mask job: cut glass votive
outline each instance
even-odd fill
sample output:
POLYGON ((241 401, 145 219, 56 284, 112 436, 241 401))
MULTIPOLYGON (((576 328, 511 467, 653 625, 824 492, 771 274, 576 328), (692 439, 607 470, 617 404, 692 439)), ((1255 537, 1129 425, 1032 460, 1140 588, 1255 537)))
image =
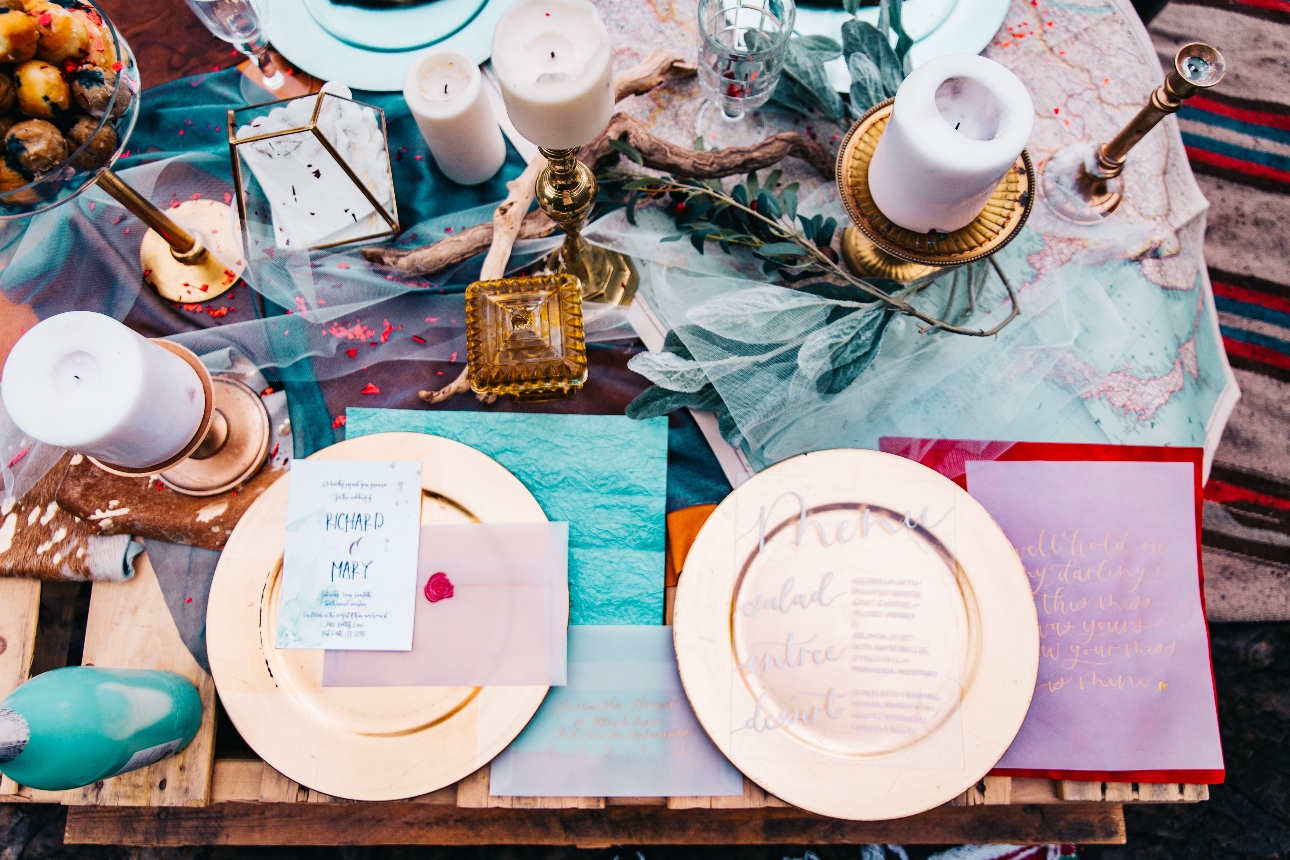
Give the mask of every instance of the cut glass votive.
POLYGON ((465 293, 468 378, 471 388, 480 394, 513 395, 521 399, 552 399, 572 395, 587 380, 588 370, 581 302, 581 284, 569 273, 473 282, 465 293))

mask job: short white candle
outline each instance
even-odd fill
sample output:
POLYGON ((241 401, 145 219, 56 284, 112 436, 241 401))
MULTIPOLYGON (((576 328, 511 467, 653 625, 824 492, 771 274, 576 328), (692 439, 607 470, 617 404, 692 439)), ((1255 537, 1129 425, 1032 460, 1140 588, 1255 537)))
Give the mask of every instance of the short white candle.
POLYGON ((509 117, 519 133, 537 146, 549 149, 572 149, 592 141, 606 128, 614 109, 609 35, 595 7, 586 0, 522 0, 505 13, 494 30, 492 60, 509 117))
POLYGON ((906 78, 897 91, 892 114, 870 163, 868 178, 873 201, 887 218, 902 227, 919 233, 935 230, 948 233, 968 225, 980 214, 993 191, 1027 144, 1034 120, 1033 103, 1024 85, 1010 70, 991 60, 972 54, 946 55, 923 64, 906 78))
POLYGON ((455 51, 441 50, 422 55, 409 67, 404 79, 404 97, 438 167, 450 180, 465 185, 479 184, 494 176, 505 161, 506 149, 502 133, 482 85, 478 67, 466 56, 455 51))
POLYGON ((26 434, 48 444, 68 448, 119 466, 142 469, 174 457, 192 440, 200 427, 206 405, 200 377, 185 361, 106 315, 74 310, 51 317, 31 328, 13 345, 0 379, 0 393, 11 419, 26 434))

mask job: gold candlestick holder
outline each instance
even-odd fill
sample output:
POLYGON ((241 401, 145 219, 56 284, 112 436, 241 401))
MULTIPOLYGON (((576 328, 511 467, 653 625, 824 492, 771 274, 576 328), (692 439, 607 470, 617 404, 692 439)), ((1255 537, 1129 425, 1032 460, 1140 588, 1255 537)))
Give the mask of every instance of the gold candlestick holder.
POLYGON ((1186 99, 1219 83, 1226 72, 1225 60, 1217 49, 1204 43, 1190 43, 1179 50, 1175 58, 1175 64, 1162 85, 1152 92, 1148 102, 1128 124, 1110 141, 1097 146, 1083 142, 1064 147, 1042 165, 1039 189, 1047 206, 1059 217, 1077 224, 1094 224, 1116 211, 1123 199, 1122 185, 1119 180, 1129 153, 1143 137, 1163 119, 1179 110, 1186 99))
POLYGON ((140 262, 144 280, 164 298, 176 302, 202 302, 216 298, 234 286, 243 271, 244 263, 228 205, 217 201, 205 200, 185 201, 171 211, 195 227, 199 235, 191 233, 127 184, 110 169, 105 169, 96 180, 100 187, 149 227, 140 247, 140 262))
POLYGON ((244 383, 227 376, 213 376, 195 353, 181 345, 162 339, 152 339, 156 344, 182 359, 197 373, 203 387, 204 409, 202 421, 190 442, 176 454, 161 462, 140 468, 126 467, 88 458, 98 467, 112 474, 128 477, 145 477, 156 475, 165 485, 182 494, 192 496, 212 496, 232 490, 253 476, 264 463, 268 455, 271 433, 268 412, 259 395, 244 383))
POLYGON ((894 99, 888 99, 867 111, 848 131, 839 149, 836 173, 841 199, 854 225, 845 229, 842 240, 842 255, 850 271, 859 277, 880 277, 907 282, 930 274, 942 267, 962 265, 986 258, 1003 248, 1018 234, 1028 218, 1033 205, 1034 168, 1029 154, 1024 150, 1000 182, 976 219, 963 228, 947 233, 936 231, 918 233, 896 225, 878 208, 869 189, 869 165, 893 110, 894 99))
POLYGON ((627 257, 617 252, 588 244, 580 235, 581 227, 593 208, 597 194, 597 182, 591 170, 577 158, 578 149, 540 149, 548 164, 537 176, 535 194, 539 205, 565 232, 564 244, 546 259, 545 266, 549 272, 572 274, 581 282, 581 298, 615 304, 629 304, 639 283, 639 276, 627 257))

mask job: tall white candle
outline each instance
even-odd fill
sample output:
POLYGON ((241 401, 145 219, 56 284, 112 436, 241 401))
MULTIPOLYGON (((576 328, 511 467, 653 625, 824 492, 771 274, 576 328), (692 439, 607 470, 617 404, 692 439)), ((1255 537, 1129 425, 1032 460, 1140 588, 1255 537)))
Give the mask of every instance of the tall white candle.
POLYGON ((540 147, 551 149, 574 149, 596 138, 608 125, 614 106, 609 35, 595 7, 586 0, 522 0, 505 13, 495 28, 492 47, 492 60, 509 117, 520 134, 540 147))
POLYGON ((887 218, 902 227, 917 232, 956 230, 972 222, 982 211, 991 194, 1027 144, 1034 120, 1033 103, 1024 85, 1010 70, 991 60, 972 54, 946 55, 923 64, 906 78, 898 89, 891 117, 871 160, 868 177, 873 201, 887 218))
POLYGON ((123 467, 142 468, 163 462, 181 451, 199 430, 205 408, 203 389, 199 376, 185 361, 106 315, 76 310, 48 318, 27 331, 11 349, 0 378, 0 395, 12 420, 25 433, 48 444, 65 447, 123 467))
POLYGON ((471 185, 483 182, 495 175, 505 161, 506 149, 501 131, 482 85, 478 67, 466 56, 455 51, 441 50, 422 55, 408 68, 404 81, 404 97, 439 168, 447 177, 460 184, 471 185))

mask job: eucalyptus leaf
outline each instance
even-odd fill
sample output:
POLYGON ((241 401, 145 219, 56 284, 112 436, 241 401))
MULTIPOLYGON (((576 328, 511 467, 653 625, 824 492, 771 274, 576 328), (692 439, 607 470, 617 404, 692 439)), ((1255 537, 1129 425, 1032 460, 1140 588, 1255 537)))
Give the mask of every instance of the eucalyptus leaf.
POLYGON ((850 94, 850 108, 857 119, 867 111, 887 98, 879 69, 868 55, 857 51, 851 54, 848 60, 848 68, 851 77, 850 94))
POLYGON ((805 35, 797 37, 796 41, 802 47, 818 56, 824 63, 842 56, 842 46, 835 40, 823 35, 805 35))
POLYGON ((719 336, 746 343, 771 343, 784 342, 801 336, 822 324, 832 306, 831 302, 816 296, 781 287, 767 285, 741 290, 715 297, 690 308, 687 315, 690 322, 719 336))
POLYGON ((769 256, 805 256, 806 252, 800 246, 795 243, 789 242, 780 242, 764 245, 756 249, 758 253, 769 256))
POLYGON ((627 416, 634 419, 643 419, 663 416, 681 408, 690 408, 707 411, 711 411, 723 407, 722 400, 710 383, 696 392, 678 392, 656 385, 647 389, 630 402, 625 411, 627 416))
POLYGON ((880 74, 884 95, 877 102, 894 96, 905 75, 901 60, 893 50, 888 37, 868 23, 852 20, 842 24, 843 52, 850 67, 850 58, 858 54, 866 56, 880 74))
POLYGON ((858 311, 813 332, 806 337, 797 353, 798 379, 807 381, 814 380, 819 393, 837 393, 851 383, 876 358, 881 342, 881 337, 892 314, 882 306, 874 305, 872 309, 858 311))
POLYGON ((639 150, 631 144, 625 141, 610 138, 609 141, 611 148, 625 155, 639 165, 643 165, 643 157, 639 150))
POLYGON ((798 83, 806 95, 806 104, 798 104, 793 108, 802 113, 807 106, 813 107, 834 121, 841 122, 845 120, 845 110, 842 102, 829 81, 820 56, 803 46, 800 38, 792 38, 789 43, 784 65, 784 76, 798 83))
POLYGON ((657 353, 645 352, 633 356, 628 363, 628 367, 633 371, 647 378, 653 383, 674 391, 697 392, 709 383, 706 372, 699 363, 682 357, 670 352, 657 353))
POLYGON ((859 8, 859 0, 843 0, 843 5, 844 9, 848 14, 855 15, 859 8))
POLYGON ((894 47, 894 53, 902 62, 904 68, 908 70, 907 56, 913 44, 913 39, 904 31, 902 17, 903 0, 881 0, 878 29, 882 33, 889 31, 894 32, 897 36, 897 41, 894 47))
POLYGON ((791 222, 797 218, 798 195, 799 183, 792 183, 781 193, 780 198, 783 206, 784 214, 791 222))

